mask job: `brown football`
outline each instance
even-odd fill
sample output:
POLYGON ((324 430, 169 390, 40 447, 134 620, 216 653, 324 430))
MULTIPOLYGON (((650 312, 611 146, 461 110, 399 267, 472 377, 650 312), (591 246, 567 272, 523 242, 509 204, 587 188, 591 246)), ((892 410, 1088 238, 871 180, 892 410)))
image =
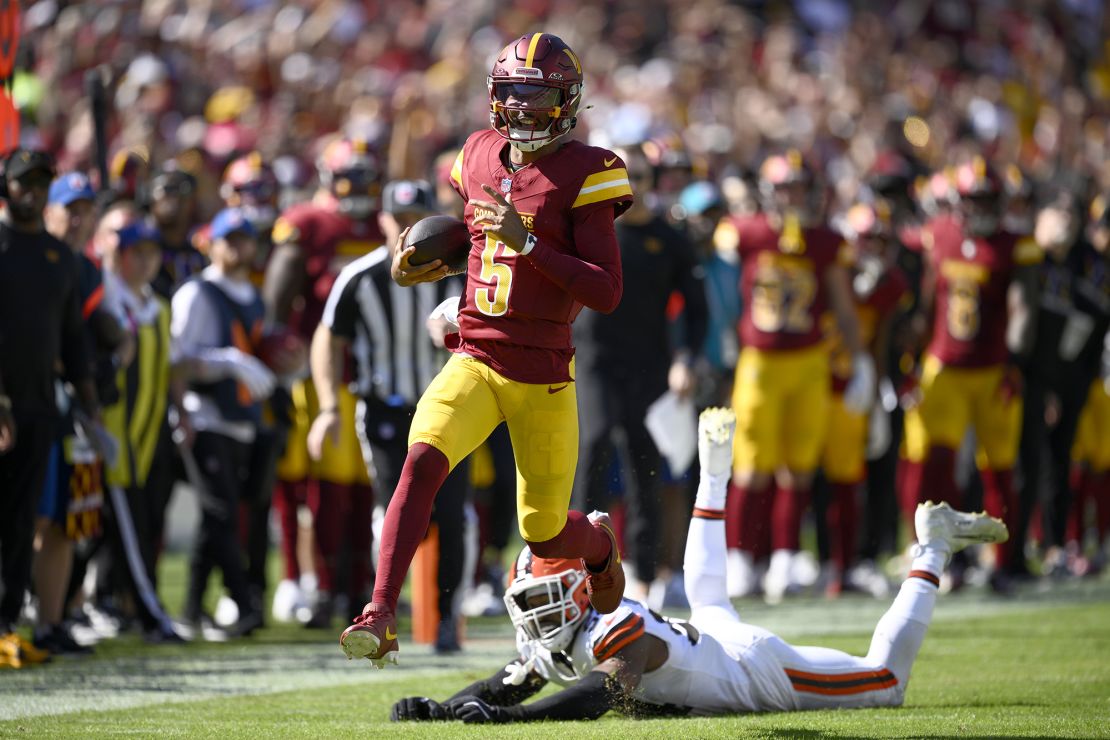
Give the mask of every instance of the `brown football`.
POLYGON ((412 265, 422 265, 437 259, 441 260, 455 272, 465 269, 471 246, 469 230, 462 220, 446 215, 437 215, 422 219, 411 227, 404 241, 404 248, 415 247, 414 253, 410 256, 409 261, 412 265))

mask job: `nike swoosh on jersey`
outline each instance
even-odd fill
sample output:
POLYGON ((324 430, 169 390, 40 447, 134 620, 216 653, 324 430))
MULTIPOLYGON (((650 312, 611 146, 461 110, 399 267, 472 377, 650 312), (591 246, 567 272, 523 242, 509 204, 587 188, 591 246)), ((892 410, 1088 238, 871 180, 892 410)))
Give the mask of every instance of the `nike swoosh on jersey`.
POLYGON ((565 384, 558 387, 550 387, 546 390, 549 394, 553 394, 558 392, 567 388, 569 384, 565 384))
POLYGON ((392 631, 390 627, 386 627, 385 634, 384 636, 386 640, 395 640, 397 637, 397 633, 392 631))
POLYGON ((603 160, 604 162, 605 167, 609 167, 613 165, 617 160, 618 158, 614 156, 612 159, 607 159, 603 160))

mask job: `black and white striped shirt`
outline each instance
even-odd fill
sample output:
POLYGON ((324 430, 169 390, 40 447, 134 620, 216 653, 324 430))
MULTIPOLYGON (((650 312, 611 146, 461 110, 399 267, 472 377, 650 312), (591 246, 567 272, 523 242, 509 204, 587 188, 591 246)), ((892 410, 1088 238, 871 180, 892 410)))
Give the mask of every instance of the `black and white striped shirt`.
POLYGON ((357 395, 366 398, 374 397, 391 406, 415 406, 421 394, 443 366, 446 356, 432 341, 426 326, 427 317, 444 299, 461 294, 461 280, 453 278, 407 287, 398 286, 390 276, 391 261, 388 248, 382 247, 347 265, 340 273, 326 301, 322 322, 334 335, 350 340, 357 370, 357 395))

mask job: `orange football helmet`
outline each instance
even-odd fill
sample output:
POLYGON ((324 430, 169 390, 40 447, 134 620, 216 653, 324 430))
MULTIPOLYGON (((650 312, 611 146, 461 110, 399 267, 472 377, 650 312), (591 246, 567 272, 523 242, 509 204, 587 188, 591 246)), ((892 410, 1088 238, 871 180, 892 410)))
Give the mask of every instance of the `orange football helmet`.
POLYGON ((534 556, 526 545, 511 567, 504 600, 514 627, 521 631, 527 639, 536 641, 551 652, 560 652, 569 647, 579 625, 583 622, 591 607, 586 588, 586 574, 580 560, 542 558, 534 556))

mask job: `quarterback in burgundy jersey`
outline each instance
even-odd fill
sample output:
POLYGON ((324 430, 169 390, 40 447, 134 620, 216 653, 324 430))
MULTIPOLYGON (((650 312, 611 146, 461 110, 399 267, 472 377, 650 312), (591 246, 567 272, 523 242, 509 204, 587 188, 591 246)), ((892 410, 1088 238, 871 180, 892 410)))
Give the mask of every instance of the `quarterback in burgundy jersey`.
POLYGON ((829 409, 829 357, 822 330, 822 316, 831 309, 851 360, 853 377, 846 395, 852 407, 865 412, 874 396, 874 366, 869 354, 862 350, 847 269, 851 263, 851 252, 842 236, 819 222, 816 184, 799 151, 769 157, 760 168, 761 189, 766 200, 764 212, 735 223, 741 267, 740 289, 745 309, 739 325, 741 348, 732 402, 737 416, 734 458, 734 495, 730 496, 729 517, 733 595, 754 591, 754 562, 772 556, 764 588, 768 601, 779 601, 789 585, 790 562, 799 548, 800 524, 827 430, 829 409))
MULTIPOLYGON (((1031 350, 1032 326, 1029 307, 1035 305, 1036 265, 1043 257, 1034 240, 1001 230, 1002 188, 999 177, 978 157, 956 170, 956 186, 961 202, 958 212, 938 217, 926 226, 922 237, 927 262, 922 291, 923 346, 927 347, 921 363, 919 402, 906 413, 905 467, 902 476, 903 509, 907 515, 927 497, 955 502, 957 495, 954 473, 955 455, 970 424, 974 426, 979 447, 978 464, 983 484, 985 508, 1013 528, 1019 515, 1012 474, 1019 443, 1021 411, 1021 380, 1015 359, 1031 350)), ((1010 548, 999 546, 999 569, 991 583, 1005 589, 1004 569, 1009 565, 1010 548)))
MULTIPOLYGON (((451 184, 466 201, 464 217, 472 237, 465 290, 455 309, 459 331, 447 344, 455 354, 420 399, 410 430, 408 455, 384 521, 374 598, 339 641, 348 657, 367 657, 380 667, 394 659, 397 646, 394 612, 401 585, 417 545, 426 530, 434 497, 451 468, 477 447, 502 420, 508 425, 518 469, 518 523, 522 536, 537 556, 582 560, 590 601, 602 614, 614 611, 622 600, 624 577, 609 516, 568 511, 577 457, 578 425, 570 325, 583 305, 606 313, 615 309, 622 294, 622 276, 613 220, 631 204, 632 195, 624 163, 612 152, 565 138, 575 125, 582 89, 582 66, 576 54, 557 36, 538 32, 518 38, 501 52, 488 78, 491 129, 469 136, 451 170, 451 184)), ((392 276, 401 286, 441 279, 450 269, 436 261, 416 267, 408 262, 412 250, 395 250, 392 276)))

